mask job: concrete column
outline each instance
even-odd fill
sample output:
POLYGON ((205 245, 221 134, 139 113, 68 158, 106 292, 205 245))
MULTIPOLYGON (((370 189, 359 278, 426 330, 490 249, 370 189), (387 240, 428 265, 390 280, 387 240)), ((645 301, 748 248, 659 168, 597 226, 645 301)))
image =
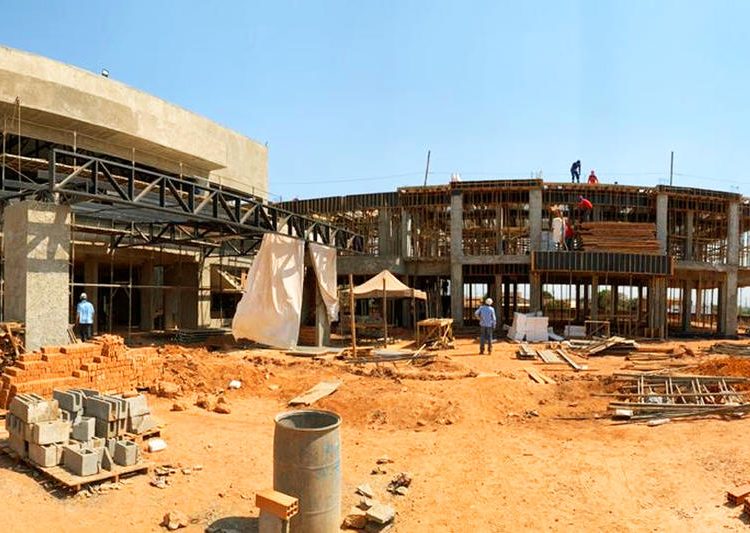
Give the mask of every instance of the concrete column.
POLYGON ((693 282, 684 280, 682 290, 682 330, 686 332, 690 331, 692 327, 692 294, 693 282))
POLYGON ((503 286, 503 282, 502 275, 496 274, 494 277, 494 293, 493 298, 494 300, 497 319, 498 324, 503 324, 505 319, 503 312, 503 292, 502 288, 503 286))
POLYGON ((598 291, 599 293, 598 276, 594 274, 591 279, 591 287, 590 310, 590 314, 591 320, 598 320, 598 291))
MULTIPOLYGON (((154 318, 155 314, 154 303, 154 294, 155 290, 151 288, 140 289, 141 294, 140 305, 140 329, 144 331, 151 331, 154 327, 154 318)), ((149 260, 144 262, 140 270, 140 284, 145 285, 154 285, 156 281, 154 274, 154 262, 149 260)))
POLYGON ((529 191, 529 223, 530 249, 533 251, 541 251, 542 235, 542 191, 540 187, 539 189, 533 189, 529 191))
POLYGON ((400 229, 401 237, 401 256, 404 258, 412 256, 412 248, 411 244, 412 238, 412 229, 411 231, 412 222, 410 213, 404 209, 401 210, 401 225, 400 229))
POLYGON ((330 323, 328 319, 326 307, 316 280, 315 281, 315 323, 316 345, 321 346, 330 345, 330 323))
POLYGON ((211 275, 212 265, 208 260, 204 259, 198 264, 199 274, 198 305, 198 327, 211 327, 211 275))
POLYGON ((667 310, 667 285, 666 278, 654 277, 650 282, 648 294, 649 318, 649 327, 656 330, 660 338, 666 338, 667 310))
POLYGON ((667 254, 668 226, 668 195, 665 193, 658 193, 656 199, 656 211, 657 239, 659 242, 661 254, 667 254))
POLYGON ((463 244, 462 240, 463 220, 463 199, 460 191, 453 191, 451 197, 450 225, 451 233, 450 243, 451 253, 451 315, 454 321, 454 325, 463 326, 463 307, 464 303, 463 282, 463 244))
POLYGON ((727 234, 727 263, 732 266, 738 266, 739 260, 739 250, 740 246, 739 237, 739 206, 738 202, 731 202, 728 207, 727 234))
POLYGON ((610 291, 610 307, 609 311, 611 324, 614 326, 614 322, 616 317, 618 304, 618 286, 612 283, 610 291))
POLYGON ((720 325, 720 332, 729 336, 737 335, 738 315, 738 281, 739 247, 739 202, 731 202, 728 207, 727 234, 727 262, 729 269, 721 288, 720 325))
POLYGON ((392 230, 392 222, 390 214, 387 209, 380 208, 378 212, 378 256, 392 256, 394 251, 392 244, 393 239, 392 230))
POLYGON ((70 207, 51 204, 25 201, 6 207, 4 212, 3 239, 5 266, 4 303, 6 320, 24 322, 26 330, 26 347, 29 351, 37 349, 44 345, 68 344, 67 327, 69 323, 70 257, 71 238, 70 221, 70 207))
POLYGON ((530 308, 530 312, 542 311, 542 285, 540 273, 532 272, 530 275, 530 299, 529 304, 530 308))
POLYGON ((691 211, 687 211, 685 224, 686 234, 685 251, 684 258, 687 260, 693 260, 694 250, 694 241, 693 237, 694 225, 694 211, 690 210, 691 211))
POLYGON ((93 330, 94 334, 98 334, 98 314, 100 311, 100 307, 98 299, 98 262, 92 258, 87 258, 84 262, 84 290, 87 294, 88 300, 94 305, 95 311, 93 330))

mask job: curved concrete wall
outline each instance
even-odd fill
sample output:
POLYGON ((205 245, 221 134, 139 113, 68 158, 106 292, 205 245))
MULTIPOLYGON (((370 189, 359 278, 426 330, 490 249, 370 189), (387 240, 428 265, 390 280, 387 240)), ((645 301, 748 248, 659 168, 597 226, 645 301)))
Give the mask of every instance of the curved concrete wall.
POLYGON ((40 56, 0 46, 0 119, 9 133, 17 133, 19 126, 22 135, 75 146, 136 161, 170 171, 207 177, 212 181, 264 196, 267 189, 267 150, 263 145, 191 112, 114 80, 40 56), (16 98, 20 99, 20 125, 18 119, 16 98))

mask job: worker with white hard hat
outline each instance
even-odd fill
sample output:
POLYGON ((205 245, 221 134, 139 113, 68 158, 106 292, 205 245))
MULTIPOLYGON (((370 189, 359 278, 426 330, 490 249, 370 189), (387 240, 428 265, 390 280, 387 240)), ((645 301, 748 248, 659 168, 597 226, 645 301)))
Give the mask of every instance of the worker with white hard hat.
POLYGON ((85 342, 93 336, 93 321, 95 312, 93 304, 88 301, 86 292, 82 292, 80 296, 80 300, 76 308, 76 320, 79 327, 79 334, 82 341, 85 342))
POLYGON ((479 319, 480 331, 480 355, 484 354, 485 343, 487 346, 488 354, 491 354, 492 350, 492 339, 493 331, 496 326, 496 314, 494 309, 492 306, 494 301, 490 298, 487 298, 484 303, 476 310, 475 315, 479 319))

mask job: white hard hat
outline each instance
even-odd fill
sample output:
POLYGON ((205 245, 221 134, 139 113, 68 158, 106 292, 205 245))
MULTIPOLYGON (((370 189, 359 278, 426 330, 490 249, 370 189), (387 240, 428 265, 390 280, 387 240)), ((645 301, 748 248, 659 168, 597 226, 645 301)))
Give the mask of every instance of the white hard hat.
POLYGON ((488 305, 492 305, 493 303, 493 302, 492 298, 488 298, 485 300, 485 304, 488 305))
POLYGON ((87 299, 87 295, 84 291, 82 294, 81 292, 80 299, 83 300, 87 299))

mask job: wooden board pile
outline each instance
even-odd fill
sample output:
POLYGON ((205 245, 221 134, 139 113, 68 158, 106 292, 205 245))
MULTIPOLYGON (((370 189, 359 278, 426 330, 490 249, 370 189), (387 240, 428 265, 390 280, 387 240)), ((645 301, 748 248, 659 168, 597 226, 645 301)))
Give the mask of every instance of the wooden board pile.
POLYGON ((600 251, 645 254, 660 254, 659 242, 656 237, 656 225, 652 223, 606 222, 583 222, 578 230, 584 251, 600 251))
POLYGON ((571 355, 566 352, 564 348, 557 348, 537 349, 531 348, 527 343, 522 343, 519 347, 517 354, 517 359, 532 360, 538 359, 547 364, 557 364, 566 365, 576 371, 588 370, 587 365, 581 364, 575 361, 571 355))
POLYGON ((0 374, 5 367, 13 365, 20 355, 25 352, 24 343, 24 329, 23 324, 16 322, 4 322, 0 324, 0 374))
POLYGON ((738 416, 750 412, 750 404, 744 397, 747 392, 735 391, 733 384, 750 382, 749 378, 718 376, 677 375, 656 375, 645 373, 620 373, 613 376, 619 386, 617 392, 607 395, 615 398, 609 403, 609 408, 614 414, 614 418, 624 418, 635 421, 640 420, 676 418, 694 418, 715 415, 738 416))
POLYGON ((611 355, 618 356, 626 356, 640 349, 638 344, 635 340, 614 336, 607 339, 590 341, 586 340, 569 340, 570 348, 574 350, 580 355, 586 357, 611 355))
POLYGON ((750 345, 741 345, 724 342, 720 342, 712 345, 709 350, 712 353, 735 356, 750 357, 750 345))

